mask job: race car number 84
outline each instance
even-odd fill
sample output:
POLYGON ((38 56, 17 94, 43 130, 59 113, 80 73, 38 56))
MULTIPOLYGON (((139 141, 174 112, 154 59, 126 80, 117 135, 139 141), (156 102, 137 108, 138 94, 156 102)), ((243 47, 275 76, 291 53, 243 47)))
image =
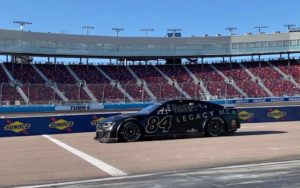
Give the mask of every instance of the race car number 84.
POLYGON ((167 116, 163 117, 160 121, 159 117, 155 116, 149 118, 147 123, 146 130, 147 133, 155 133, 159 128, 163 130, 163 132, 168 132, 171 127, 171 122, 172 116, 167 116))

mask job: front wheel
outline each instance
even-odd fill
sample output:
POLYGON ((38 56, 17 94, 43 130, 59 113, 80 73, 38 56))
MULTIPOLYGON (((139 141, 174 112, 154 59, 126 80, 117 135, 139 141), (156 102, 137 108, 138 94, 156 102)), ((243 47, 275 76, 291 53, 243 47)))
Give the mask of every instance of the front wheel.
POLYGON ((133 122, 128 122, 124 124, 123 129, 123 137, 124 141, 131 142, 138 141, 141 137, 141 131, 140 126, 133 122))
POLYGON ((213 118, 211 121, 210 120, 206 126, 206 129, 205 134, 208 136, 214 137, 223 135, 224 131, 224 121, 222 119, 218 118, 213 118))

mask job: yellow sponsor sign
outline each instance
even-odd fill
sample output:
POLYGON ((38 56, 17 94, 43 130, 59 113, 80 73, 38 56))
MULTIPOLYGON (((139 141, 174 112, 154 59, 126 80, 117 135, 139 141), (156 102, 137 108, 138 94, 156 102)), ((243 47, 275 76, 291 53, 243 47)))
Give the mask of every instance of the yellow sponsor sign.
POLYGON ((240 119, 245 121, 252 118, 254 115, 253 113, 250 113, 246 111, 242 111, 238 113, 238 115, 240 119))
POLYGON ((74 122, 72 121, 67 121, 63 119, 59 119, 59 120, 52 122, 49 124, 49 128, 54 128, 60 130, 64 130, 73 126, 74 124, 74 122))
POLYGON ((23 123, 19 121, 17 121, 12 123, 11 123, 4 126, 4 130, 7 131, 12 131, 16 133, 23 132, 29 129, 30 129, 31 125, 32 124, 27 123, 23 123))
POLYGON ((270 112, 269 112, 267 116, 275 119, 279 119, 285 117, 286 116, 286 112, 281 111, 276 109, 277 110, 274 110, 270 112))

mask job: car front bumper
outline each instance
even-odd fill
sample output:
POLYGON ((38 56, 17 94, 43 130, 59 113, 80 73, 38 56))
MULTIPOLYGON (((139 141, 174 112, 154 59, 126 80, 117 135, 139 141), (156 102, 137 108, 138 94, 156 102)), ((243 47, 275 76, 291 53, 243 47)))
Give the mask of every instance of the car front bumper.
POLYGON ((95 139, 102 143, 113 143, 118 142, 118 138, 111 138, 110 135, 110 131, 106 131, 105 129, 97 129, 96 131, 96 135, 95 139))

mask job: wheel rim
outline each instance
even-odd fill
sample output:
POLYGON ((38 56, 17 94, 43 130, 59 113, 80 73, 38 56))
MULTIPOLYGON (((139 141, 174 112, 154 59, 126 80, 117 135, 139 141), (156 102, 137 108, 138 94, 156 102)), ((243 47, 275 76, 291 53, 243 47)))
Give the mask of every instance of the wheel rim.
POLYGON ((124 131, 123 135, 125 140, 128 141, 135 141, 139 139, 140 135, 140 130, 138 126, 134 124, 128 124, 124 126, 124 131))
POLYGON ((208 128, 208 132, 210 136, 218 136, 222 133, 223 129, 223 128, 222 124, 218 121, 216 120, 214 120, 210 122, 208 128))

